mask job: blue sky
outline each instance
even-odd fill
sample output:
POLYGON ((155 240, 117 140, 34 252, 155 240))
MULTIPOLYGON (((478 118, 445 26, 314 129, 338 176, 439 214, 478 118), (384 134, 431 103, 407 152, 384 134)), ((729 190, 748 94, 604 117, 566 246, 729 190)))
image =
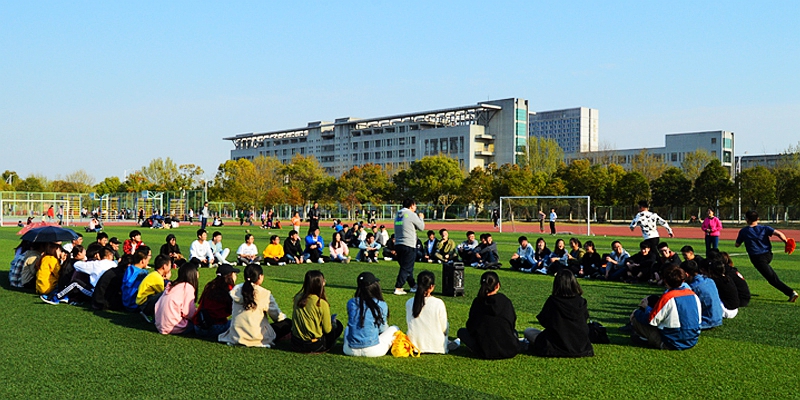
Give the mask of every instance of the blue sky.
POLYGON ((0 170, 15 170, 23 177, 35 172, 53 178, 84 168, 98 180, 139 168, 158 156, 202 166, 209 178, 229 156, 232 145, 221 138, 237 134, 306 126, 307 122, 345 117, 370 117, 474 104, 482 100, 515 97, 527 98, 535 111, 582 106, 600 109, 600 140, 617 149, 663 146, 665 133, 722 129, 736 132, 736 154, 776 153, 800 142, 800 25, 796 24, 800 2, 598 2, 472 1, 450 2, 86 2, 0 1, 0 132, 5 144, 0 170))

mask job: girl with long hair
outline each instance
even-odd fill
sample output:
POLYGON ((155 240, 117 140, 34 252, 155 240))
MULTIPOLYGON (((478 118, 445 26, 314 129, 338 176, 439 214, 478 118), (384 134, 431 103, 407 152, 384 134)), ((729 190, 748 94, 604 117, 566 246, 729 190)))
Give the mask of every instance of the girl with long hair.
POLYGON ((534 254, 533 258, 535 262, 535 264, 533 268, 534 270, 544 268, 547 264, 548 258, 551 252, 549 248, 547 247, 545 239, 539 236, 536 241, 534 249, 534 254))
POLYGON ((589 332, 587 322, 589 316, 586 299, 582 298, 583 291, 574 274, 569 269, 564 269, 554 276, 552 295, 548 297, 541 311, 537 316, 538 321, 545 329, 541 331, 534 328, 529 328, 524 331, 524 336, 531 344, 531 350, 536 355, 544 357, 579 357, 594 356, 593 348, 589 338, 589 332))
POLYGON ((350 356, 379 357, 385 355, 391 347, 395 332, 400 328, 396 326, 388 326, 387 320, 389 315, 388 306, 384 300, 378 279, 371 272, 363 272, 357 278, 357 287, 354 297, 347 302, 348 323, 344 333, 343 353, 350 356))
POLYGON ((302 288, 295 296, 293 300, 292 335, 292 349, 298 352, 311 353, 326 352, 333 346, 343 330, 343 326, 330 311, 330 307, 325 294, 325 278, 320 270, 308 270, 305 275, 302 288))
POLYGON ((35 286, 37 294, 46 295, 53 291, 57 288, 63 250, 60 245, 53 243, 47 243, 36 274, 36 282, 35 286))
POLYGON ((457 347, 461 342, 457 339, 451 343, 448 339, 449 327, 445 305, 442 300, 431 295, 435 288, 435 275, 431 272, 426 270, 419 273, 417 279, 417 291, 412 299, 406 301, 406 317, 409 340, 423 353, 444 354, 457 347))
POLYGON ((333 234, 332 240, 329 245, 329 249, 330 259, 333 262, 350 263, 349 252, 349 248, 343 240, 340 232, 336 230, 333 234))
POLYGON ((230 296, 233 300, 232 315, 229 328, 219 336, 219 341, 232 345, 241 345, 249 347, 271 347, 277 339, 282 338, 290 333, 292 323, 279 308, 271 292, 261 286, 264 279, 262 266, 255 264, 250 264, 245 268, 244 273, 245 282, 235 286, 230 292, 230 296), (274 322, 270 324, 270 317, 274 322))
POLYGON ((548 258, 547 263, 546 273, 552 275, 556 274, 561 270, 567 267, 568 264, 569 254, 565 248, 565 244, 564 240, 560 238, 556 240, 554 249, 548 258))
POLYGON ((487 359, 498 359, 511 358, 517 355, 521 348, 516 328, 516 314, 512 302, 504 294, 499 293, 500 281, 496 272, 488 271, 481 276, 480 287, 477 297, 472 302, 465 328, 458 329, 458 337, 477 357, 487 359))
POLYGON ((200 337, 212 339, 216 339, 223 332, 227 331, 231 323, 227 318, 231 316, 233 300, 230 292, 234 287, 238 274, 240 270, 226 263, 218 266, 216 273, 216 277, 207 283, 198 302, 198 307, 193 320, 195 333, 200 337))
POLYGON ((177 279, 169 284, 155 305, 155 322, 158 332, 165 334, 180 334, 192 330, 192 320, 196 312, 195 300, 197 296, 198 289, 199 265, 196 261, 191 261, 184 264, 179 268, 177 279))

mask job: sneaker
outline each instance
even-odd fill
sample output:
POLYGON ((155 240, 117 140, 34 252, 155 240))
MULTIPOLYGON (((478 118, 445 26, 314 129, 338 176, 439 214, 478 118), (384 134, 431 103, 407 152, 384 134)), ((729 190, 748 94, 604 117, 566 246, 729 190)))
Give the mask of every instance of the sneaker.
POLYGON ((324 264, 324 261, 321 257, 318 261, 319 264, 324 264))
POLYGON ((547 275, 547 270, 546 268, 543 268, 535 270, 535 272, 545 275, 547 275))
POLYGON ((799 296, 797 292, 796 291, 789 297, 788 302, 794 303, 795 302, 796 302, 799 296))
POLYGON ((50 296, 46 295, 41 295, 40 298, 42 301, 48 304, 54 305, 58 305, 60 303, 58 299, 55 295, 50 296))
POLYGON ((306 259, 305 262, 306 263, 310 263, 313 262, 309 259, 306 259))
POLYGON ((144 313, 144 311, 141 311, 140 314, 145 320, 148 323, 153 323, 153 319, 149 316, 144 313))
POLYGON ((284 262, 280 262, 276 265, 280 266, 284 266, 287 264, 284 262))
POLYGON ((71 303, 69 297, 67 296, 65 296, 59 299, 59 303, 65 303, 69 304, 71 303))
POLYGON ((372 263, 373 262, 371 258, 366 258, 366 262, 368 263, 372 263))
POLYGON ((411 293, 416 293, 417 291, 417 287, 415 286, 413 287, 411 287, 409 291, 411 293))
POLYGON ((522 268, 518 270, 521 272, 528 273, 530 273, 532 272, 532 268, 522 268))
POLYGON ((350 257, 347 257, 344 259, 344 263, 349 264, 351 260, 350 257))
POLYGON ((454 340, 449 342, 447 346, 448 350, 449 351, 453 351, 459 348, 460 347, 461 341, 458 337, 454 340))
POLYGON ((479 262, 475 262, 470 264, 472 268, 473 267, 477 267, 481 264, 477 263, 479 262))
POLYGON ((395 288, 394 293, 394 295, 406 295, 407 293, 406 291, 401 288, 395 288))

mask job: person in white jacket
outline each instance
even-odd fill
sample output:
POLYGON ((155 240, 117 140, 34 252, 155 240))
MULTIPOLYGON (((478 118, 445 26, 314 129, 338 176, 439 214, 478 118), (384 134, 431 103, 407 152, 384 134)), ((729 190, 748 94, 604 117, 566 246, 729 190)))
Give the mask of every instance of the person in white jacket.
POLYGON ((445 354, 458 347, 461 342, 457 339, 452 342, 448 340, 449 327, 445 305, 441 299, 431 296, 435 286, 435 275, 429 271, 422 271, 417 278, 417 291, 414 297, 406 301, 406 317, 409 340, 423 353, 445 354))

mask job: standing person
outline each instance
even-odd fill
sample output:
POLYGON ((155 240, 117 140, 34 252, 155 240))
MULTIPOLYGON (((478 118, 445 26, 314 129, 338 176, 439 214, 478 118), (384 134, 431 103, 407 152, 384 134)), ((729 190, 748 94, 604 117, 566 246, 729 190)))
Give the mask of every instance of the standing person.
POLYGON ((297 232, 300 232, 300 221, 301 223, 300 213, 297 211, 295 211, 291 219, 292 229, 297 232))
POLYGON ((494 210, 493 208, 492 215, 493 226, 496 230, 499 226, 499 220, 500 218, 499 213, 499 209, 495 208, 494 210))
POLYGON ((307 215, 307 219, 309 222, 309 231, 312 232, 317 229, 319 229, 319 217, 320 219, 319 210, 319 204, 315 201, 312 208, 308 211, 307 215))
POLYGON ((380 357, 387 354, 392 344, 395 332, 400 329, 396 326, 389 326, 387 321, 389 314, 388 306, 384 299, 378 279, 371 272, 362 272, 357 278, 357 288, 353 298, 347 301, 348 323, 344 333, 344 342, 343 351, 346 356, 380 357))
POLYGON ((543 210, 539 209, 538 212, 538 216, 540 228, 540 233, 544 233, 544 221, 546 217, 545 212, 544 214, 543 210))
POLYGON ((200 214, 201 220, 201 229, 205 229, 206 228, 208 219, 210 215, 209 213, 208 202, 204 202, 204 205, 201 211, 201 216, 200 214))
POLYGON ((144 222, 144 211, 143 207, 140 207, 138 213, 137 221, 137 225, 142 225, 140 224, 144 222))
POLYGON ((289 334, 292 329, 292 323, 279 308, 271 292, 261 286, 264 278, 262 266, 251 264, 244 269, 245 282, 234 287, 230 292, 229 296, 232 300, 231 318, 228 329, 219 335, 218 340, 229 345, 241 345, 251 347, 271 347, 275 341, 289 334), (274 322, 270 324, 270 317, 274 322))
POLYGON ((734 245, 739 248, 744 242, 749 257, 752 264, 771 285, 782 292, 789 297, 788 302, 796 302, 798 298, 798 293, 781 281, 773 269, 770 265, 773 257, 772 246, 770 240, 770 236, 777 236, 783 243, 787 242, 787 237, 780 231, 766 225, 759 225, 759 218, 758 213, 754 210, 750 210, 745 213, 746 221, 749 225, 741 229, 734 245))
POLYGON ((53 205, 50 205, 47 211, 47 213, 48 221, 51 222, 54 220, 55 214, 54 208, 53 205))
POLYGON ((63 216, 64 210, 63 205, 60 205, 57 212, 58 225, 63 225, 63 216))
POLYGON ((325 292, 325 278, 320 270, 311 270, 306 272, 302 288, 295 296, 293 302, 292 332, 291 344, 294 351, 305 353, 327 352, 334 344, 343 331, 343 326, 336 318, 335 314, 331 316, 330 307, 325 292))
POLYGON ((421 353, 445 354, 450 350, 458 347, 461 342, 457 340, 452 342, 448 340, 449 325, 445 305, 441 299, 432 296, 435 286, 435 275, 429 271, 422 271, 417 278, 418 290, 413 298, 406 301, 406 318, 408 329, 408 338, 421 353))
POLYGON ((194 213, 194 211, 191 207, 188 211, 188 219, 190 223, 190 225, 193 225, 194 213))
POLYGON ((417 207, 414 199, 406 198, 402 204, 403 208, 398 213, 394 221, 396 259, 399 265, 399 270, 395 285, 394 295, 404 295, 408 293, 402 288, 407 281, 413 294, 416 290, 416 284, 413 276, 416 253, 417 231, 425 230, 424 217, 422 213, 416 214, 417 207))
POLYGON ((669 237, 673 237, 673 232, 668 223, 657 214, 649 211, 649 205, 646 199, 638 202, 639 209, 639 213, 636 214, 629 227, 632 232, 636 226, 640 226, 643 238, 650 248, 652 253, 657 253, 658 251, 657 246, 660 240, 658 229, 657 230, 658 225, 664 226, 668 231, 669 237))
POLYGON ((549 222, 551 235, 555 235, 556 233, 556 225, 557 215, 555 211, 555 208, 551 208, 549 216, 549 222))
POLYGON ((484 359, 499 359, 512 358, 517 355, 520 350, 520 343, 516 329, 516 314, 511 300, 501 293, 499 293, 500 283, 497 273, 493 271, 487 271, 481 276, 480 287, 477 297, 473 300, 465 327, 458 330, 458 338, 477 356, 484 359))
POLYGON ((529 341, 534 354, 543 357, 585 357, 594 355, 593 348, 589 338, 587 301, 582 297, 583 291, 571 270, 563 270, 554 277, 552 293, 548 298, 537 316, 537 320, 545 329, 541 331, 530 327, 524 331, 525 338, 529 341))
POLYGON ((714 210, 708 207, 707 216, 703 221, 701 227, 705 234, 705 239, 706 255, 708 258, 709 250, 718 248, 719 238, 722 227, 721 221, 714 214, 714 210))

